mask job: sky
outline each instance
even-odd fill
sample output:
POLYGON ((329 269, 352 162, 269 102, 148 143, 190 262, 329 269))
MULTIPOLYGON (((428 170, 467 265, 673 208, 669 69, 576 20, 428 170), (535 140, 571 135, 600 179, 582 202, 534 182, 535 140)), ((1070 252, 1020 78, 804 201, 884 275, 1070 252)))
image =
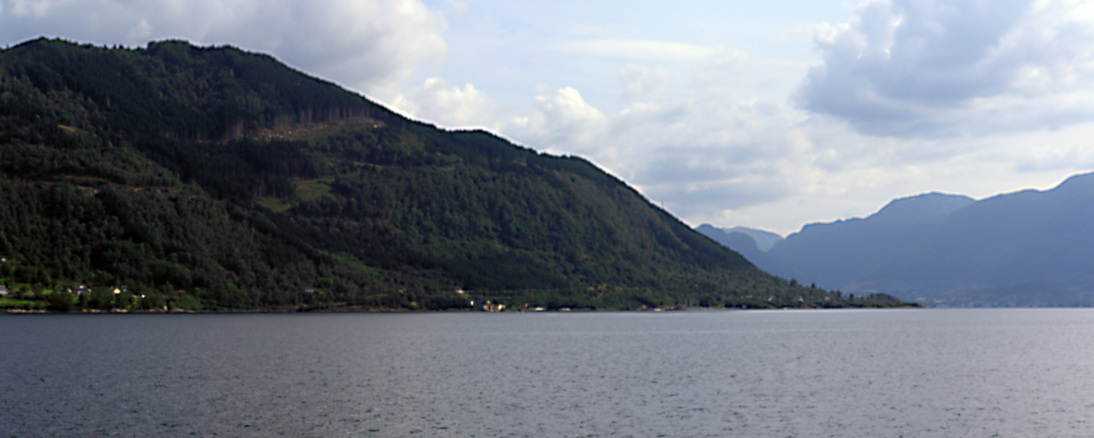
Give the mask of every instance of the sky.
POLYGON ((143 47, 150 41, 179 37, 200 45, 227 45, 270 54, 298 70, 335 82, 413 118, 455 129, 485 129, 536 151, 585 157, 691 225, 746 226, 789 234, 806 224, 870 215, 891 199, 934 191, 984 197, 1030 188, 1049 189, 1068 177, 1094 168, 1094 3, 1068 0, 887 0, 847 1, 809 0, 554 1, 550 2, 447 0, 0 0, 0 44, 6 47, 41 36, 112 46, 143 47))

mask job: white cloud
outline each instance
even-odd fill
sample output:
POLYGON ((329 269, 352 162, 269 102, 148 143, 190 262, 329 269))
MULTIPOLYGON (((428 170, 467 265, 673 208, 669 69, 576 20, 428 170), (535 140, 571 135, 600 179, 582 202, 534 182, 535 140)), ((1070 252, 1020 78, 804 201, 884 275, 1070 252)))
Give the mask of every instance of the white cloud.
POLYGON ((667 61, 701 60, 717 53, 716 49, 704 46, 691 44, 661 41, 614 39, 593 39, 568 41, 557 44, 556 49, 570 53, 580 54, 603 57, 621 58, 634 60, 667 61))
POLYGON ((739 74, 749 70, 753 61, 751 54, 745 51, 739 50, 723 50, 703 60, 702 66, 696 73, 696 78, 702 87, 720 87, 731 80, 737 77, 739 74))
POLYGON ((482 93, 471 84, 466 84, 462 87, 454 86, 447 80, 439 78, 431 78, 413 90, 410 97, 400 96, 393 101, 392 105, 399 110, 416 118, 439 124, 446 127, 463 128, 481 128, 494 129, 495 111, 494 104, 482 93))
POLYGON ((669 74, 663 68, 657 67, 652 68, 644 66, 632 65, 628 65, 619 75, 619 80, 622 85, 624 98, 628 100, 633 100, 645 95, 655 92, 664 87, 669 80, 669 74))
POLYGON ((597 156, 614 155, 613 149, 609 146, 600 143, 606 128, 607 117, 598 109, 586 102, 577 90, 571 87, 565 87, 544 92, 535 97, 535 109, 530 116, 523 116, 512 118, 505 130, 528 144, 548 150, 582 154, 593 158, 597 156))
POLYGON ((451 12, 454 15, 462 15, 467 13, 469 9, 468 5, 465 1, 461 0, 446 0, 445 4, 447 10, 451 12))
POLYGON ((448 48, 441 34, 447 25, 444 16, 429 9, 418 0, 366 0, 362 1, 322 0, 299 2, 291 0, 242 0, 230 2, 215 0, 171 1, 71 0, 3 0, 0 15, 0 39, 10 44, 44 35, 108 45, 121 43, 131 46, 142 46, 151 39, 181 38, 204 44, 229 44, 247 49, 276 54, 283 62, 385 100, 393 99, 398 93, 398 85, 409 78, 422 62, 441 62, 448 48))
POLYGON ((713 212, 772 202, 793 194, 795 190, 789 185, 796 168, 805 157, 795 153, 798 141, 793 114, 785 109, 754 101, 729 102, 717 108, 690 102, 662 109, 649 109, 639 116, 631 112, 618 119, 612 131, 628 145, 624 160, 619 160, 628 171, 628 180, 642 187, 647 196, 664 202, 672 211, 685 218, 703 217, 713 212))
POLYGON ((152 26, 147 20, 142 18, 134 27, 130 29, 125 38, 130 41, 141 40, 147 40, 152 34, 152 26))
POLYGON ((0 7, 0 11, 5 11, 17 17, 26 18, 39 18, 45 15, 59 3, 55 1, 41 0, 11 0, 3 3, 0 7))
POLYGON ((568 87, 548 91, 537 96, 531 115, 516 118, 502 131, 523 143, 553 152, 585 156, 641 190, 643 194, 684 218, 707 217, 712 213, 776 201, 796 193, 791 184, 803 158, 796 153, 802 139, 796 125, 801 118, 789 109, 753 101, 729 102, 715 108, 692 100, 667 105, 635 103, 619 113, 607 115, 583 99, 578 90, 568 87))
POLYGON ((853 9, 854 19, 842 24, 822 26, 814 39, 823 56, 823 63, 811 69, 794 100, 803 109, 844 119, 858 130, 867 134, 918 137, 971 135, 1023 129, 1052 128, 1094 115, 1094 102, 1072 99, 1064 107, 1057 106, 1063 97, 1089 88, 1094 78, 1094 29, 1076 13, 1085 6, 1074 2, 1043 0, 1035 3, 1031 0, 926 2, 911 0, 879 0, 862 3, 853 9))

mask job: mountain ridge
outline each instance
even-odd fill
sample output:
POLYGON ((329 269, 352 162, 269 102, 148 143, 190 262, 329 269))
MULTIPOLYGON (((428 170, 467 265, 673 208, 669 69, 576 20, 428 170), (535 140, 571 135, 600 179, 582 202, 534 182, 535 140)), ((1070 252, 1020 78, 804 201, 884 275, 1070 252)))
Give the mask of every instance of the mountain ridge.
POLYGON ((719 228, 709 224, 702 224, 694 230, 739 253, 752 263, 765 272, 790 272, 781 263, 768 255, 767 251, 783 238, 778 235, 768 231, 743 227, 719 228), (763 239, 766 248, 760 246, 756 239, 763 239))
POLYGON ((875 213, 865 218, 809 225, 776 245, 768 254, 785 266, 772 272, 831 288, 860 293, 884 291, 904 299, 917 299, 931 304, 965 306, 1094 306, 1094 275, 1089 274, 1085 261, 1094 260, 1094 233, 1087 224, 1094 220, 1094 172, 1073 175, 1049 190, 1025 190, 974 200, 966 196, 930 193, 895 199, 875 213))
POLYGON ((739 233, 746 235, 754 242, 758 250, 766 252, 777 242, 783 239, 783 236, 770 231, 754 228, 738 226, 727 228, 722 228, 709 224, 704 223, 694 229, 710 237, 716 236, 720 233, 726 234, 739 233))
POLYGON ((804 307, 898 305, 896 300, 880 295, 857 301, 764 274, 739 255, 698 234, 622 182, 582 158, 539 153, 483 131, 449 131, 405 118, 334 84, 291 69, 268 56, 229 47, 197 47, 181 41, 154 42, 142 49, 110 49, 40 38, 0 51, 0 201, 0 281, 15 284, 19 297, 63 297, 60 291, 90 284, 97 295, 57 301, 56 307, 147 309, 170 307, 238 310, 255 309, 382 308, 422 309, 467 308, 471 302, 548 308, 735 307, 804 307), (100 292, 110 285, 127 285, 131 295, 117 299, 100 292))

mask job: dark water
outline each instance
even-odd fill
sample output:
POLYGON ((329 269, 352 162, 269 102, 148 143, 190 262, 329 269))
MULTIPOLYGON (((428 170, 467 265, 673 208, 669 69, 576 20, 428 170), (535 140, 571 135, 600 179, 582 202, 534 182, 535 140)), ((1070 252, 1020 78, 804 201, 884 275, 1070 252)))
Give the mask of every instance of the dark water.
POLYGON ((1094 310, 900 310, 890 311, 685 312, 665 313, 203 315, 0 315, 0 436, 675 436, 826 436, 1003 437, 1094 436, 1094 310))

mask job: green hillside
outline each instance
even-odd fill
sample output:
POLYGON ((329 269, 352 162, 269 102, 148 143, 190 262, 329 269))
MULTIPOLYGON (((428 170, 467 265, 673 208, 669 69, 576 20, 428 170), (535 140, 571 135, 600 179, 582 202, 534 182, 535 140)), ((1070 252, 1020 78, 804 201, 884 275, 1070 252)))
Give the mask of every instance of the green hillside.
POLYGON ((481 131, 448 131, 405 119, 353 93, 288 68, 272 58, 227 47, 201 48, 179 41, 152 43, 145 49, 109 49, 40 38, 0 52, 0 258, 0 281, 10 292, 0 306, 75 308, 307 309, 339 307, 378 308, 460 308, 490 300, 514 307, 628 308, 669 306, 794 307, 899 305, 885 295, 853 300, 765 275, 738 255, 693 231, 622 183, 581 158, 540 154, 481 131), (69 297, 82 284, 92 293, 69 297))

